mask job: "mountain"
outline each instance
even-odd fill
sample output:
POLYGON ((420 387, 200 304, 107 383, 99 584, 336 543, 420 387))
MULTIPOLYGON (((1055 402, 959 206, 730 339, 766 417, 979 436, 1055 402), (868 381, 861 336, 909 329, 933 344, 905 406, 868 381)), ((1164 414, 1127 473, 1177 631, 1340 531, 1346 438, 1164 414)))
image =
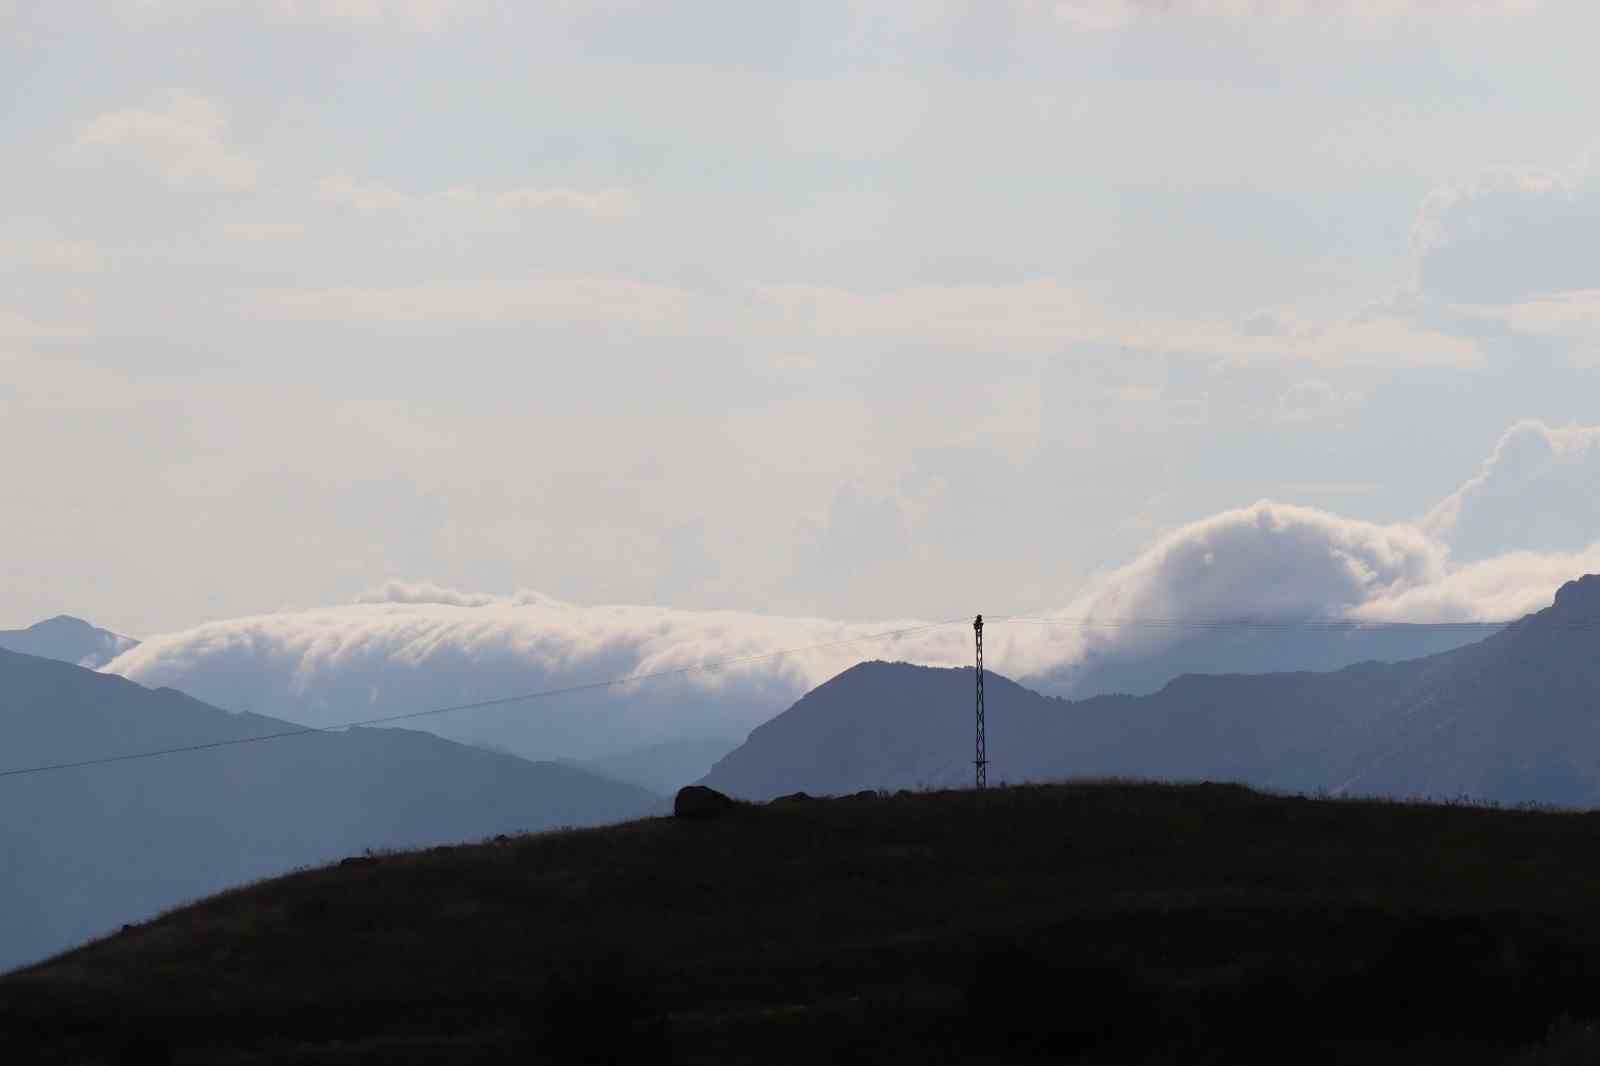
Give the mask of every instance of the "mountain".
POLYGON ((525 830, 616 821, 654 809, 662 800, 645 790, 556 763, 534 763, 403 729, 363 729, 292 736, 256 743, 229 743, 297 729, 283 720, 219 710, 170 689, 149 690, 127 680, 51 660, 0 651, 0 868, 0 970, 34 959, 194 897, 309 864, 321 863, 370 849, 420 847, 525 830), (226 745, 144 759, 25 774, 5 771, 188 746, 226 745))
POLYGON ((1480 640, 1492 630, 1488 627, 1404 625, 1340 628, 1301 627, 1287 621, 1278 626, 1230 627, 1225 625, 1186 631, 1178 640, 1154 650, 1136 646, 1114 651, 1094 650, 1069 666, 1027 678, 1028 685, 1042 693, 1076 699, 1105 694, 1148 695, 1184 674, 1251 674, 1302 671, 1326 672, 1365 662, 1399 662, 1437 654, 1480 640))
MULTIPOLYGON (((1473 645, 1401 663, 1364 663, 1327 673, 1182 676, 1151 696, 1103 696, 1077 701, 1046 697, 995 674, 985 677, 990 780, 1021 781, 1096 776, 1237 781, 1275 789, 1381 795, 1471 796, 1495 801, 1600 806, 1600 577, 1591 575, 1563 586, 1553 605, 1473 645)), ((762 727, 712 769, 703 783, 740 797, 766 798, 794 791, 841 793, 864 789, 945 786, 972 780, 973 672, 877 662, 859 665, 827 682, 762 727)))
POLYGON ((138 641, 94 626, 73 616, 59 615, 24 629, 0 631, 0 649, 62 661, 97 669, 122 653, 138 645, 138 641))

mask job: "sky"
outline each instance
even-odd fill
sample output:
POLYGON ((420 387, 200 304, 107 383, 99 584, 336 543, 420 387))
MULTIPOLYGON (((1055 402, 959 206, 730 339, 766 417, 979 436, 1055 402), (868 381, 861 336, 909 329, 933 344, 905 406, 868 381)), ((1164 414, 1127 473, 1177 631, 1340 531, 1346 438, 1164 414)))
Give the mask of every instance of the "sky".
MULTIPOLYGON (((1538 605, 1600 539, 1600 166, 1598 8, 1564 0, 950 0, 806 3, 427 0, 0 0, 0 455, 0 628, 67 611, 139 638, 270 616, 316 620, 537 606, 541 627, 572 628, 555 609, 629 604, 628 634, 737 629, 746 616, 809 620, 743 647, 973 613, 1169 607, 1179 581, 1194 611, 1276 604, 1248 593, 1267 543, 1309 577, 1289 601, 1369 617, 1478 618, 1538 605), (1237 546, 1229 581, 1195 584, 1221 545, 1237 546)), ((612 647, 588 621, 570 647, 612 647)))

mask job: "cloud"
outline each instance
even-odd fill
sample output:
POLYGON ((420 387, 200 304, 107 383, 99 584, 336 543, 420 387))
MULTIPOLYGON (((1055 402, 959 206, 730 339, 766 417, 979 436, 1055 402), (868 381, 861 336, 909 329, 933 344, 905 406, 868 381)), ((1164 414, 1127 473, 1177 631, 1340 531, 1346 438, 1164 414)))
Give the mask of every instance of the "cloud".
POLYGON ((950 347, 991 349, 997 345, 1051 352, 1070 344, 1093 343, 1150 352, 1244 363, 1292 360, 1327 365, 1470 366, 1482 361, 1474 342, 1422 326, 1407 316, 1380 309, 1341 319, 1312 321, 1287 311, 1260 312, 1241 319, 1187 319, 1126 313, 1099 304, 1053 278, 1040 278, 1008 285, 925 285, 870 293, 801 283, 758 286, 756 297, 790 330, 826 338, 850 336, 901 338, 950 347))
POLYGON ((1304 423, 1336 419, 1355 410, 1361 403, 1360 394, 1351 391, 1340 389, 1323 380, 1307 380, 1293 384, 1280 396, 1273 413, 1274 421, 1282 423, 1304 423))
POLYGON ((251 12, 270 19, 294 22, 341 24, 355 26, 390 26, 402 29, 429 32, 441 30, 468 10, 478 6, 477 0, 120 0, 120 5, 141 16, 178 17, 222 11, 251 12))
MULTIPOLYGON (((220 706, 322 725, 653 673, 683 671, 655 681, 573 691, 558 698, 413 722, 463 741, 497 744, 532 757, 605 755, 677 737, 737 737, 780 711, 810 688, 862 659, 888 658, 946 666, 970 663, 972 636, 965 620, 892 638, 876 636, 916 621, 867 622, 632 605, 578 605, 527 591, 505 596, 465 592, 427 583, 390 582, 352 604, 224 620, 148 640, 104 668, 148 685, 170 685, 220 706), (712 671, 688 668, 743 659, 712 671)), ((1109 624, 1137 620, 1214 622, 1219 619, 1413 621, 1499 621, 1547 606, 1561 583, 1600 568, 1594 464, 1600 461, 1600 427, 1557 429, 1527 422, 1511 428, 1480 472, 1421 523, 1380 524, 1269 500, 1223 512, 1172 530, 1121 567, 1099 577, 1049 616, 1056 626, 1006 621, 1004 605, 986 604, 988 665, 1002 673, 1047 685, 1090 660, 1153 655, 1195 631, 1172 627, 1109 624), (1510 529, 1492 556, 1462 563, 1455 546, 1491 508, 1577 492, 1583 508, 1568 512, 1563 545, 1588 528, 1589 540, 1550 550, 1505 550, 1528 542, 1510 529)), ((831 546, 846 561, 893 541, 899 517, 876 499, 844 495, 834 511, 848 523, 865 517, 880 526, 866 543, 831 546)))
POLYGON ((89 242, 49 237, 0 237, 0 261, 31 268, 72 273, 93 273, 105 268, 105 256, 97 246, 89 242))
POLYGON ((518 323, 552 326, 586 326, 633 331, 643 334, 679 336, 708 328, 711 320, 692 293, 670 286, 624 279, 595 277, 439 281, 389 288, 278 289, 260 292, 248 301, 245 311, 264 317, 298 321, 342 321, 405 327, 435 325, 447 328, 518 323))
POLYGON ((1422 622, 1489 621, 1510 620, 1551 605, 1555 588, 1581 575, 1600 572, 1600 539, 1585 549, 1567 553, 1514 552, 1455 568, 1433 582, 1380 596, 1350 612, 1351 617, 1364 620, 1422 622))
POLYGON ((233 239, 251 242, 266 242, 298 238, 306 233, 304 225, 297 223, 275 222, 236 222, 224 224, 223 229, 224 234, 233 239))
POLYGON ((1179 16, 1258 21, 1268 19, 1334 19, 1370 24, 1429 19, 1476 21, 1521 17, 1535 14, 1541 6, 1540 0, 1060 0, 1051 8, 1057 20, 1070 29, 1081 31, 1108 31, 1124 29, 1143 21, 1179 16))
MULTIPOLYGON (((695 612, 640 606, 575 607, 536 596, 508 599, 413 587, 385 591, 377 602, 229 620, 150 640, 105 668, 148 685, 170 685, 229 709, 260 711, 320 726, 362 717, 577 685, 869 635, 883 626, 716 611, 695 612)), ((415 723, 463 740, 499 744, 528 756, 599 755, 682 736, 736 737, 785 708, 799 694, 864 656, 882 655, 955 664, 964 661, 970 634, 954 627, 921 635, 726 667, 652 682, 576 693, 551 700, 415 723)))
POLYGON ((1504 434, 1478 474, 1438 504, 1423 521, 1430 533, 1449 545, 1457 561, 1482 560, 1512 549, 1570 552, 1600 540, 1600 426, 1572 426, 1557 428, 1532 420, 1519 422, 1504 434))
POLYGON ((82 148, 109 149, 125 152, 143 166, 174 183, 204 182, 232 189, 251 189, 257 184, 258 168, 255 162, 230 148, 225 142, 228 122, 220 106, 211 100, 180 91, 171 91, 160 101, 150 106, 120 109, 101 114, 80 128, 76 143, 82 148))
POLYGON ((529 212, 556 210, 573 212, 598 219, 615 220, 635 214, 639 208, 636 197, 626 189, 611 187, 589 190, 560 187, 519 187, 496 192, 484 192, 473 186, 455 186, 436 193, 421 195, 408 194, 379 183, 358 180, 345 173, 322 178, 317 187, 318 197, 324 201, 351 208, 364 215, 399 213, 412 215, 469 213, 481 216, 514 216, 529 212))
POLYGON ((41 323, 26 316, 19 312, 0 307, 0 342, 13 343, 30 343, 81 340, 89 335, 87 330, 76 326, 41 323))
POLYGON ((1566 170, 1548 170, 1501 168, 1433 189, 1423 200, 1413 224, 1411 240, 1417 289, 1430 297, 1458 304, 1514 307, 1537 297, 1600 287, 1591 250, 1600 242, 1600 183, 1591 162, 1587 159, 1566 170))

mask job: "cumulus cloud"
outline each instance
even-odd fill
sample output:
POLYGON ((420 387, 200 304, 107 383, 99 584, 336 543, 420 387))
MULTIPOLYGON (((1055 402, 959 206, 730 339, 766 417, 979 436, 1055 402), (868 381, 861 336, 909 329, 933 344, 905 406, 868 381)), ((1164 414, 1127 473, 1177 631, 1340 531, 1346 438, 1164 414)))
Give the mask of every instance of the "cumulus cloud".
POLYGON ((1514 549, 1571 552, 1600 540, 1600 426, 1572 426, 1557 428, 1532 420, 1517 423, 1501 438, 1479 473, 1442 501, 1428 515, 1423 524, 1435 536, 1448 543, 1458 561, 1482 560, 1514 549))
MULTIPOLYGON (((567 693, 554 699, 414 721, 415 725, 470 742, 495 744, 528 756, 603 756, 674 738, 739 738, 814 686, 860 660, 880 657, 945 666, 971 662, 971 634, 966 619, 889 638, 880 634, 920 623, 904 620, 869 623, 632 605, 577 606, 528 591, 504 596, 465 592, 427 583, 392 582, 348 605, 225 620, 148 640, 104 668, 145 684, 173 686, 217 705, 321 725, 662 672, 665 678, 567 693)), ((1267 500, 1174 529, 1124 566, 1096 580, 1042 624, 1008 620, 990 604, 986 652, 992 669, 1046 685, 1086 661, 1154 654, 1195 631, 1117 623, 1141 621, 1500 621, 1549 605, 1561 583, 1600 569, 1600 540, 1561 551, 1508 551, 1464 564, 1452 554, 1453 540, 1471 531, 1479 509, 1588 487, 1600 445, 1600 427, 1560 430, 1529 423, 1512 428, 1483 469, 1422 523, 1379 524, 1267 500)))
POLYGON ((145 167, 175 183, 206 182, 234 189, 249 189, 256 185, 258 168, 255 162, 226 144, 227 120, 220 106, 212 100, 180 91, 169 92, 156 104, 105 112, 83 126, 76 141, 81 148, 110 149, 126 152, 145 167))

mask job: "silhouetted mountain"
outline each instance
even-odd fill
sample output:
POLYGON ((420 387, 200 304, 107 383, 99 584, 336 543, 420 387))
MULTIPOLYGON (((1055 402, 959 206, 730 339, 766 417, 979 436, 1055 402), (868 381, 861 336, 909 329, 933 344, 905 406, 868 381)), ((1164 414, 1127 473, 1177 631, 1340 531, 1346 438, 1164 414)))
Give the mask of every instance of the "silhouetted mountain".
MULTIPOLYGON (((339 733, 317 733, 130 761, 0 778, 0 970, 201 895, 307 864, 321 863, 367 849, 418 847, 532 829, 616 821, 657 808, 660 796, 559 763, 534 763, 401 729, 354 729, 339 733)), ((186 746, 214 744, 294 730, 293 724, 266 717, 221 711, 170 689, 151 690, 116 677, 45 659, 0 651, 0 771, 186 746)))
POLYGON ((138 641, 94 626, 80 619, 65 615, 60 615, 19 630, 0 631, 0 649, 62 661, 97 669, 121 653, 138 645, 138 641))
MULTIPOLYGON (((1084 776, 1226 780, 1285 790, 1327 790, 1379 795, 1469 795, 1485 799, 1590 806, 1600 799, 1600 576, 1564 585, 1554 605, 1470 646, 1405 663, 1363 663, 1330 673, 1183 676, 1148 697, 1104 696, 1075 702, 1041 695, 994 674, 985 678, 991 780, 1017 781, 1084 776)), ((859 665, 815 689, 718 763, 703 783, 741 797, 764 798, 800 790, 831 793, 966 783, 972 779, 973 673, 877 662, 859 665)))

